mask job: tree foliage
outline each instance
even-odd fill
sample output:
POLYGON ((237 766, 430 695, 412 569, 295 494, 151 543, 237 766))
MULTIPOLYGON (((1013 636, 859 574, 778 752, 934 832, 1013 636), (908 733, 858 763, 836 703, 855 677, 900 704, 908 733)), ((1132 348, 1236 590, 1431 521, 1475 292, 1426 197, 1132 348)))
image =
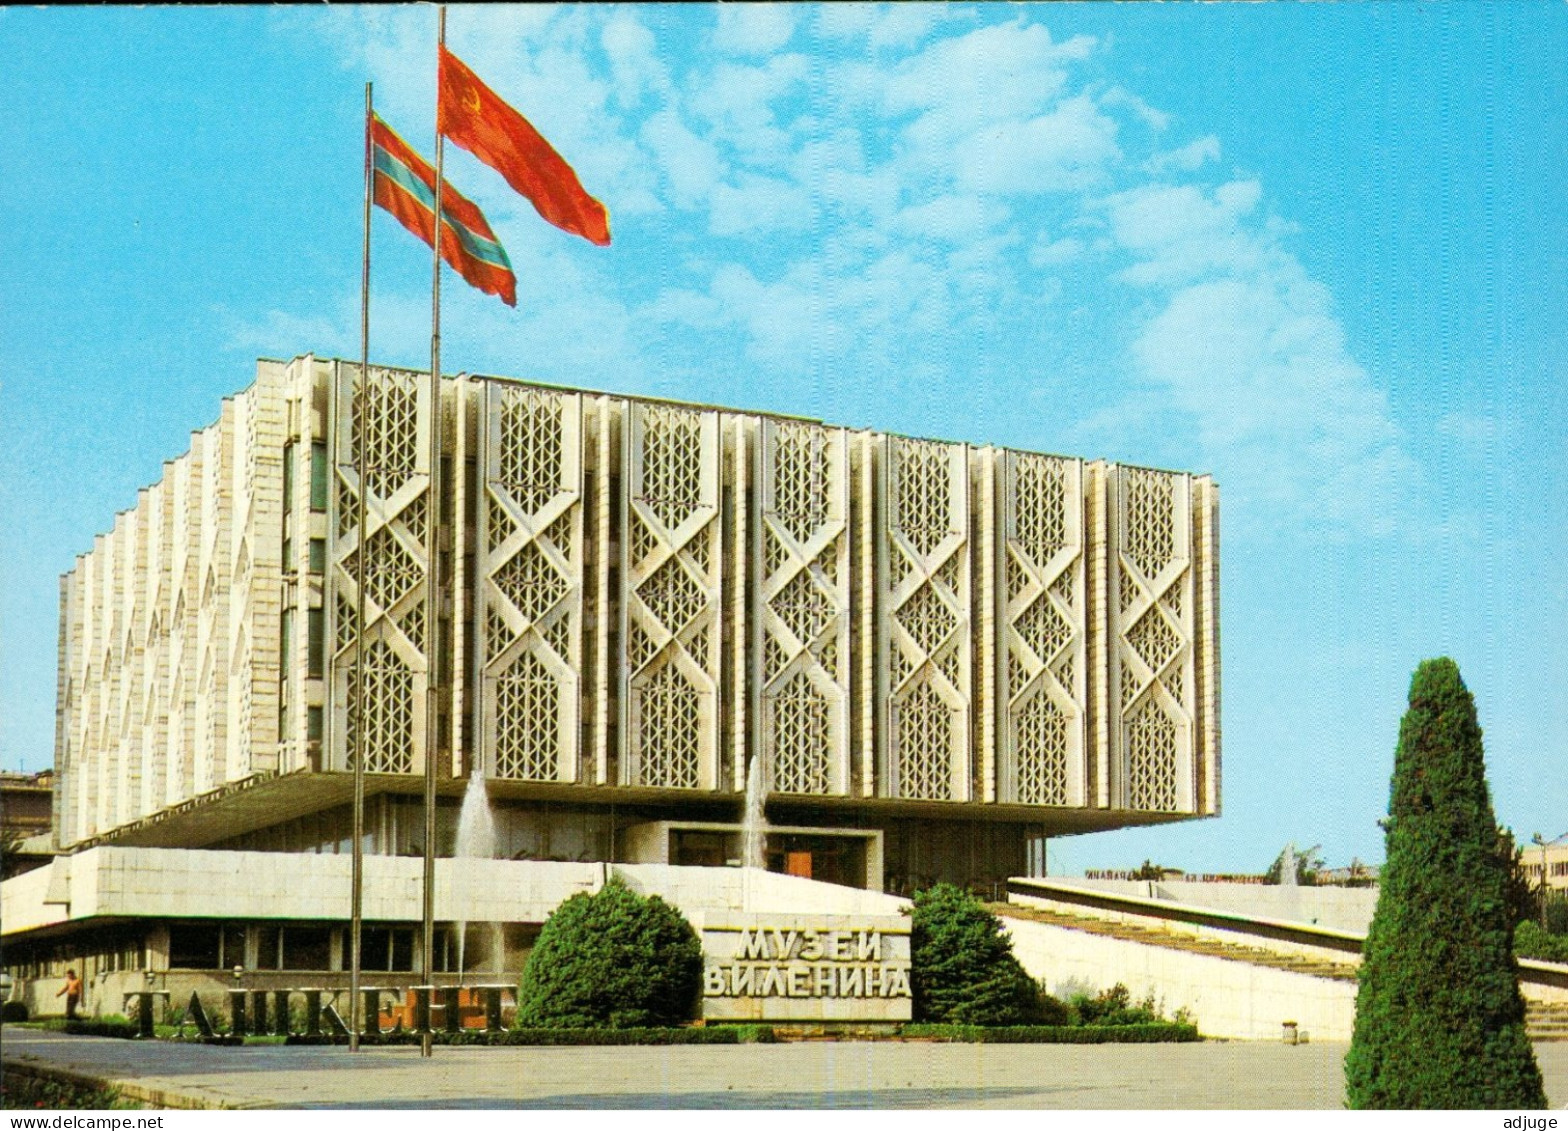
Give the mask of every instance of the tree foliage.
POLYGON ((998 917, 985 908, 974 896, 951 884, 939 884, 914 895, 911 938, 911 974, 914 1020, 920 1022, 978 1025, 1018 1025, 1032 1023, 1038 1014, 1036 986, 1017 960, 998 917))
POLYGON ((1147 858, 1139 868, 1130 873, 1129 878, 1136 881, 1163 881, 1167 874, 1176 871, 1154 863, 1147 858))
MULTIPOLYGON (((1295 853, 1296 882, 1300 886, 1312 886, 1316 884, 1319 875, 1326 867, 1324 859, 1316 848, 1295 853)), ((1282 883, 1285 857, 1283 849, 1264 874, 1263 881, 1265 885, 1278 885, 1282 883)))
POLYGON ((1347 1106, 1360 1109, 1473 1108, 1541 1108, 1546 1104, 1541 1079, 1524 1027, 1524 1010, 1512 953, 1513 930, 1507 896, 1507 871, 1497 849, 1497 828, 1486 782, 1482 738, 1473 701, 1452 659, 1423 661, 1414 676, 1397 746, 1386 830, 1386 858, 1376 910, 1365 945, 1352 1046, 1346 1058, 1347 1106))
POLYGON ((617 876, 596 893, 578 893, 560 904, 546 922, 524 970, 519 999, 518 1024, 526 1026, 568 1028, 639 1028, 677 1025, 693 1018, 701 986, 702 950, 696 932, 678 910, 657 896, 640 897, 617 876))
POLYGON ((1511 922, 1516 926, 1533 919, 1540 914, 1542 893, 1531 883, 1525 868, 1524 854, 1511 829, 1499 825, 1497 832, 1497 850, 1506 874, 1505 897, 1509 910, 1511 922))

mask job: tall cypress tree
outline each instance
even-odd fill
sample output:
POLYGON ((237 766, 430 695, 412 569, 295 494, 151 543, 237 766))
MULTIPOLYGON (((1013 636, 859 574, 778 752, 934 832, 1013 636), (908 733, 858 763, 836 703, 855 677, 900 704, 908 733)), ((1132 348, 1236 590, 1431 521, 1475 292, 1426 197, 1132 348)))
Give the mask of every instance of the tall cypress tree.
POLYGON ((1545 1108, 1542 1079, 1527 1037, 1512 947, 1513 927, 1507 900, 1507 872, 1496 850, 1497 828, 1486 782, 1482 738, 1473 700, 1451 658, 1423 661, 1414 675, 1397 747, 1386 831, 1386 859, 1377 906, 1365 946, 1352 1045, 1346 1060, 1348 1107, 1376 1109, 1475 1108, 1480 1109, 1545 1108))

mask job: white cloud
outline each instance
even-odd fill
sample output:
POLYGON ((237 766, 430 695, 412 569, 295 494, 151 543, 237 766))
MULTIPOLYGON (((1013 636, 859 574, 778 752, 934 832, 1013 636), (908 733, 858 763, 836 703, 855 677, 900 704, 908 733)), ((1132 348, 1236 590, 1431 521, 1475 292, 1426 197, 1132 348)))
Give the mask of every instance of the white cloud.
POLYGON ((1031 249, 1029 258, 1031 265, 1038 267, 1054 266, 1073 261, 1086 253, 1086 247, 1082 241, 1074 237, 1067 237, 1051 240, 1048 234, 1042 236, 1031 249))
POLYGON ((1005 214, 1005 210, 974 195, 958 196, 949 195, 903 209, 891 221, 891 227, 900 234, 917 239, 932 238, 951 243, 969 242, 978 239, 993 227, 1000 214, 1005 214))
POLYGON ((790 181, 742 173, 734 184, 720 184, 712 192, 709 219, 710 231, 719 236, 753 235, 771 232, 804 230, 810 225, 813 209, 809 196, 799 184, 790 181))
POLYGON ((1133 94, 1119 86, 1109 89, 1100 99, 1102 105, 1108 108, 1124 108, 1130 110, 1149 127, 1156 131, 1163 131, 1169 125, 1170 119, 1169 115, 1156 109, 1133 94))
MULTIPOLYGON (((1115 58, 1092 36, 1055 40, 1038 12, 920 5, 826 5, 803 16, 781 6, 721 6, 684 54, 669 18, 630 7, 528 9, 454 15, 454 37, 477 70, 527 112, 623 220, 618 229, 663 238, 659 256, 625 279, 611 263, 565 246, 510 195, 481 199, 525 274, 517 318, 481 303, 474 315, 498 357, 537 332, 562 380, 596 365, 658 383, 656 357, 742 354, 763 381, 841 372, 853 390, 903 390, 891 409, 965 381, 970 370, 1030 371, 1039 355, 1075 369, 1081 423, 1069 435, 1110 445, 1116 457, 1211 468, 1225 479, 1233 522, 1381 533, 1419 484, 1380 383, 1352 357, 1328 291, 1305 273, 1257 178, 1205 179, 1222 154, 1215 135, 1166 146, 1171 117, 1106 71, 1115 58), (1071 356, 1043 347, 1075 342, 1071 356)), ((415 19, 367 9, 326 19, 341 35, 345 55, 389 78, 392 97, 427 106, 430 40, 415 19)))
POLYGON ((1446 413, 1435 421, 1433 427, 1437 434, 1466 444, 1480 446, 1495 444, 1505 436, 1507 430, 1503 422, 1493 416, 1479 413, 1455 411, 1446 413))
POLYGON ((1086 95, 1062 102, 1053 112, 1024 121, 993 125, 956 144, 953 155, 959 181, 975 190, 1002 193, 1034 193, 1086 189, 1102 180, 1106 166, 1120 155, 1116 143, 1117 124, 1098 110, 1086 95))
POLYGON ((691 131, 673 108, 665 108, 650 116, 642 127, 641 138, 649 146, 668 180, 675 205, 684 208, 691 208, 708 199, 720 182, 724 170, 716 146, 691 131))
POLYGON ((900 63, 878 70, 880 101, 887 112, 895 116, 912 112, 919 115, 906 131, 913 144, 944 149, 996 123, 1031 119, 1053 104, 1068 82, 1067 62, 1083 58, 1094 41, 1081 37, 1064 44, 1054 43, 1045 27, 1013 24, 980 28, 954 39, 940 40, 900 63))
POLYGON ((1174 172, 1194 172, 1210 161, 1219 161, 1221 154, 1219 138, 1209 135, 1173 150, 1156 154, 1143 166, 1147 172, 1158 175, 1174 172))
POLYGON ((609 60, 617 100, 622 108, 629 110, 637 106, 645 96, 667 94, 672 86, 668 69, 657 55, 655 35, 628 10, 617 8, 606 23, 601 34, 603 48, 609 60))
POLYGON ((817 29, 831 38, 865 38, 868 47, 875 51, 910 47, 926 36, 937 23, 949 18, 962 18, 961 10, 934 3, 895 3, 885 4, 844 3, 822 5, 817 10, 817 29))
POLYGON ((795 12, 785 3, 760 3, 756 4, 721 4, 717 6, 717 25, 712 36, 713 47, 722 52, 745 55, 768 55, 778 51, 790 41, 795 31, 795 12))
POLYGON ((1400 505, 1413 497, 1418 472, 1390 415, 1386 396, 1348 353, 1326 290, 1306 277, 1297 263, 1276 253, 1254 256, 1269 267, 1180 286, 1137 334, 1131 351, 1142 376, 1164 389, 1174 407, 1190 415, 1203 453, 1232 492, 1233 511, 1251 531, 1280 527, 1309 528, 1333 536, 1391 533, 1400 505))
POLYGON ((1114 239, 1138 258, 1122 275, 1127 281, 1141 285, 1175 285, 1217 271, 1256 271, 1266 266, 1266 260, 1279 258, 1272 241, 1259 238, 1245 223, 1261 199, 1261 187, 1255 180, 1224 184, 1210 193, 1195 185, 1154 185, 1127 191, 1108 199, 1107 210, 1114 239))
POLYGON ((688 100, 693 121, 708 125, 709 135, 736 150, 742 159, 754 162, 778 162, 788 156, 791 144, 790 134, 778 126, 773 103, 787 94, 807 76, 807 61, 803 55, 777 55, 761 66, 720 62, 688 100))

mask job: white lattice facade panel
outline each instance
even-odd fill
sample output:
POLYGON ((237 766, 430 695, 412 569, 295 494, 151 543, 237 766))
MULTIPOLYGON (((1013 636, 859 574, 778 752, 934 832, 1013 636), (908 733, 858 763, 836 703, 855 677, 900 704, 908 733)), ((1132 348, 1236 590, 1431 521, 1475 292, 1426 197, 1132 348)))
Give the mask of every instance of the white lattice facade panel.
POLYGON ((475 543, 475 662, 481 671, 474 738, 487 776, 522 781, 569 782, 578 780, 581 761, 581 713, 584 689, 583 654, 584 557, 583 402, 581 395, 500 382, 483 382, 477 385, 479 437, 475 543))
POLYGON ((440 410, 452 493, 437 516, 431 499, 429 374, 376 367, 362 389, 357 365, 306 358, 259 365, 256 386, 236 397, 62 581, 57 749, 59 836, 67 846, 265 772, 347 771, 361 752, 373 773, 416 775, 423 770, 431 663, 439 663, 438 772, 479 767, 529 797, 528 786, 618 788, 664 804, 668 790, 735 800, 750 760, 762 759, 773 794, 802 806, 859 798, 993 808, 1008 821, 1056 810, 1097 810, 1110 823, 1219 810, 1218 489, 1204 477, 838 428, 820 422, 577 392, 487 376, 444 380, 440 410), (437 646, 428 625, 431 532, 446 563, 437 646), (363 726, 349 711, 363 680, 363 726))
POLYGON ((282 531, 285 506, 282 478, 283 453, 288 432, 288 403, 291 390, 303 381, 297 367, 265 362, 258 367, 258 381, 250 392, 254 405, 253 444, 247 474, 253 499, 245 527, 250 559, 244 655, 235 657, 234 667, 249 679, 244 695, 245 736, 240 739, 243 748, 238 754, 251 774, 283 769, 279 751, 282 563, 282 531))
POLYGON ((426 622, 429 574, 428 523, 438 520, 430 504, 429 432, 431 407, 427 379, 416 372, 371 368, 369 381, 362 386, 358 367, 342 364, 336 367, 328 460, 334 471, 329 520, 331 569, 326 591, 325 638, 320 647, 331 652, 330 736, 324 761, 333 769, 350 770, 362 749, 368 773, 419 774, 424 768, 426 702, 425 687, 429 650, 426 622), (363 680, 363 726, 349 711, 363 680), (364 608, 364 656, 357 661, 359 607, 364 608), (358 442, 365 446, 362 475, 355 456, 358 442), (361 492, 365 514, 363 547, 360 540, 361 492))
POLYGON ((998 678, 1002 715, 999 741, 1000 799, 1021 804, 1081 807, 1087 803, 1087 605, 1083 518, 1083 464, 1078 460, 1006 451, 1000 463, 1002 508, 998 586, 1001 638, 998 678))
POLYGON ((1194 661, 1197 747, 1195 757, 1197 809, 1207 815, 1217 815, 1220 811, 1221 749, 1219 667, 1219 571, 1218 488, 1209 476, 1199 476, 1192 479, 1192 515, 1194 571, 1194 661))
POLYGON ((787 794, 842 795, 850 792, 850 689, 852 624, 849 513, 851 484, 846 431, 815 423, 764 419, 754 434, 760 446, 755 534, 749 541, 754 605, 746 610, 751 620, 752 748, 763 755, 771 791, 787 794))
POLYGON ((1196 680, 1194 660, 1194 582, 1191 511, 1191 478, 1185 474, 1117 466, 1110 479, 1113 495, 1108 604, 1111 635, 1107 713, 1113 718, 1111 759, 1117 807, 1135 811, 1192 812, 1196 810, 1194 763, 1196 680))
POLYGON ((85 835, 91 835, 100 827, 98 801, 105 758, 102 747, 106 727, 104 719, 104 696, 110 672, 105 642, 106 626, 103 596, 103 577, 109 565, 108 536, 99 534, 83 568, 83 600, 88 626, 83 643, 82 664, 82 732, 81 747, 85 755, 80 764, 79 821, 85 835))
POLYGON ((172 480, 174 500, 172 563, 168 598, 170 621, 169 739, 165 757, 165 806, 172 805, 193 795, 195 744, 195 667, 197 627, 197 563, 199 559, 200 517, 200 483, 203 465, 200 444, 193 442, 192 450, 176 462, 167 479, 172 480))
POLYGON ((113 537, 115 562, 114 585, 110 598, 114 605, 113 630, 115 641, 113 687, 109 708, 108 726, 114 737, 108 778, 109 792, 106 823, 113 826, 131 819, 130 804, 132 760, 133 752, 139 745, 139 717, 133 717, 131 700, 139 681, 140 651, 133 611, 137 584, 137 560, 138 528, 136 511, 132 509, 118 516, 113 537))
POLYGON ((117 708, 117 724, 121 742, 117 782, 116 823, 122 823, 144 815, 140 807, 143 736, 146 718, 144 698, 147 657, 147 640, 141 610, 145 602, 147 529, 149 509, 146 490, 139 492, 138 505, 126 514, 122 584, 120 591, 122 636, 124 641, 123 664, 117 708))
POLYGON ((163 754, 167 744, 167 712, 166 691, 169 651, 168 619, 163 607, 169 567, 171 499, 166 484, 158 482, 142 493, 145 527, 142 593, 136 614, 146 649, 137 708, 143 718, 138 750, 139 790, 135 802, 137 815, 149 815, 163 806, 163 754))
POLYGON ((720 520, 720 414, 670 405, 629 403, 623 431, 621 551, 622 604, 621 619, 622 784, 654 787, 713 790, 719 786, 721 646, 723 623, 720 592, 723 566, 720 520))
POLYGON ((879 794, 919 800, 968 801, 972 791, 972 607, 968 448, 964 445, 889 436, 885 444, 881 495, 885 522, 879 551, 879 641, 886 692, 884 755, 879 794))
POLYGON ((235 455, 233 399, 225 401, 219 422, 206 431, 207 468, 201 498, 201 540, 198 560, 197 733, 194 791, 199 794, 215 789, 226 780, 229 668, 228 638, 232 559, 232 508, 228 493, 235 455))

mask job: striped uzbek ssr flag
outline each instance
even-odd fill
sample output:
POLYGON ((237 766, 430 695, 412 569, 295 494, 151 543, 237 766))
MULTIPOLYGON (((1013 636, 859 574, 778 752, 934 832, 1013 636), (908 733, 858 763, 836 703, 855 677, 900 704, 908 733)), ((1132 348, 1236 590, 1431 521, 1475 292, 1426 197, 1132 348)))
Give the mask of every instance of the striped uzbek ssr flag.
MULTIPOLYGON (((375 203, 392 214, 407 229, 431 246, 434 233, 435 176, 433 168, 374 113, 371 126, 375 203)), ((516 279, 505 251, 477 206, 443 181, 442 190, 442 259, 470 284, 484 292, 497 295, 509 306, 516 306, 516 279)))

